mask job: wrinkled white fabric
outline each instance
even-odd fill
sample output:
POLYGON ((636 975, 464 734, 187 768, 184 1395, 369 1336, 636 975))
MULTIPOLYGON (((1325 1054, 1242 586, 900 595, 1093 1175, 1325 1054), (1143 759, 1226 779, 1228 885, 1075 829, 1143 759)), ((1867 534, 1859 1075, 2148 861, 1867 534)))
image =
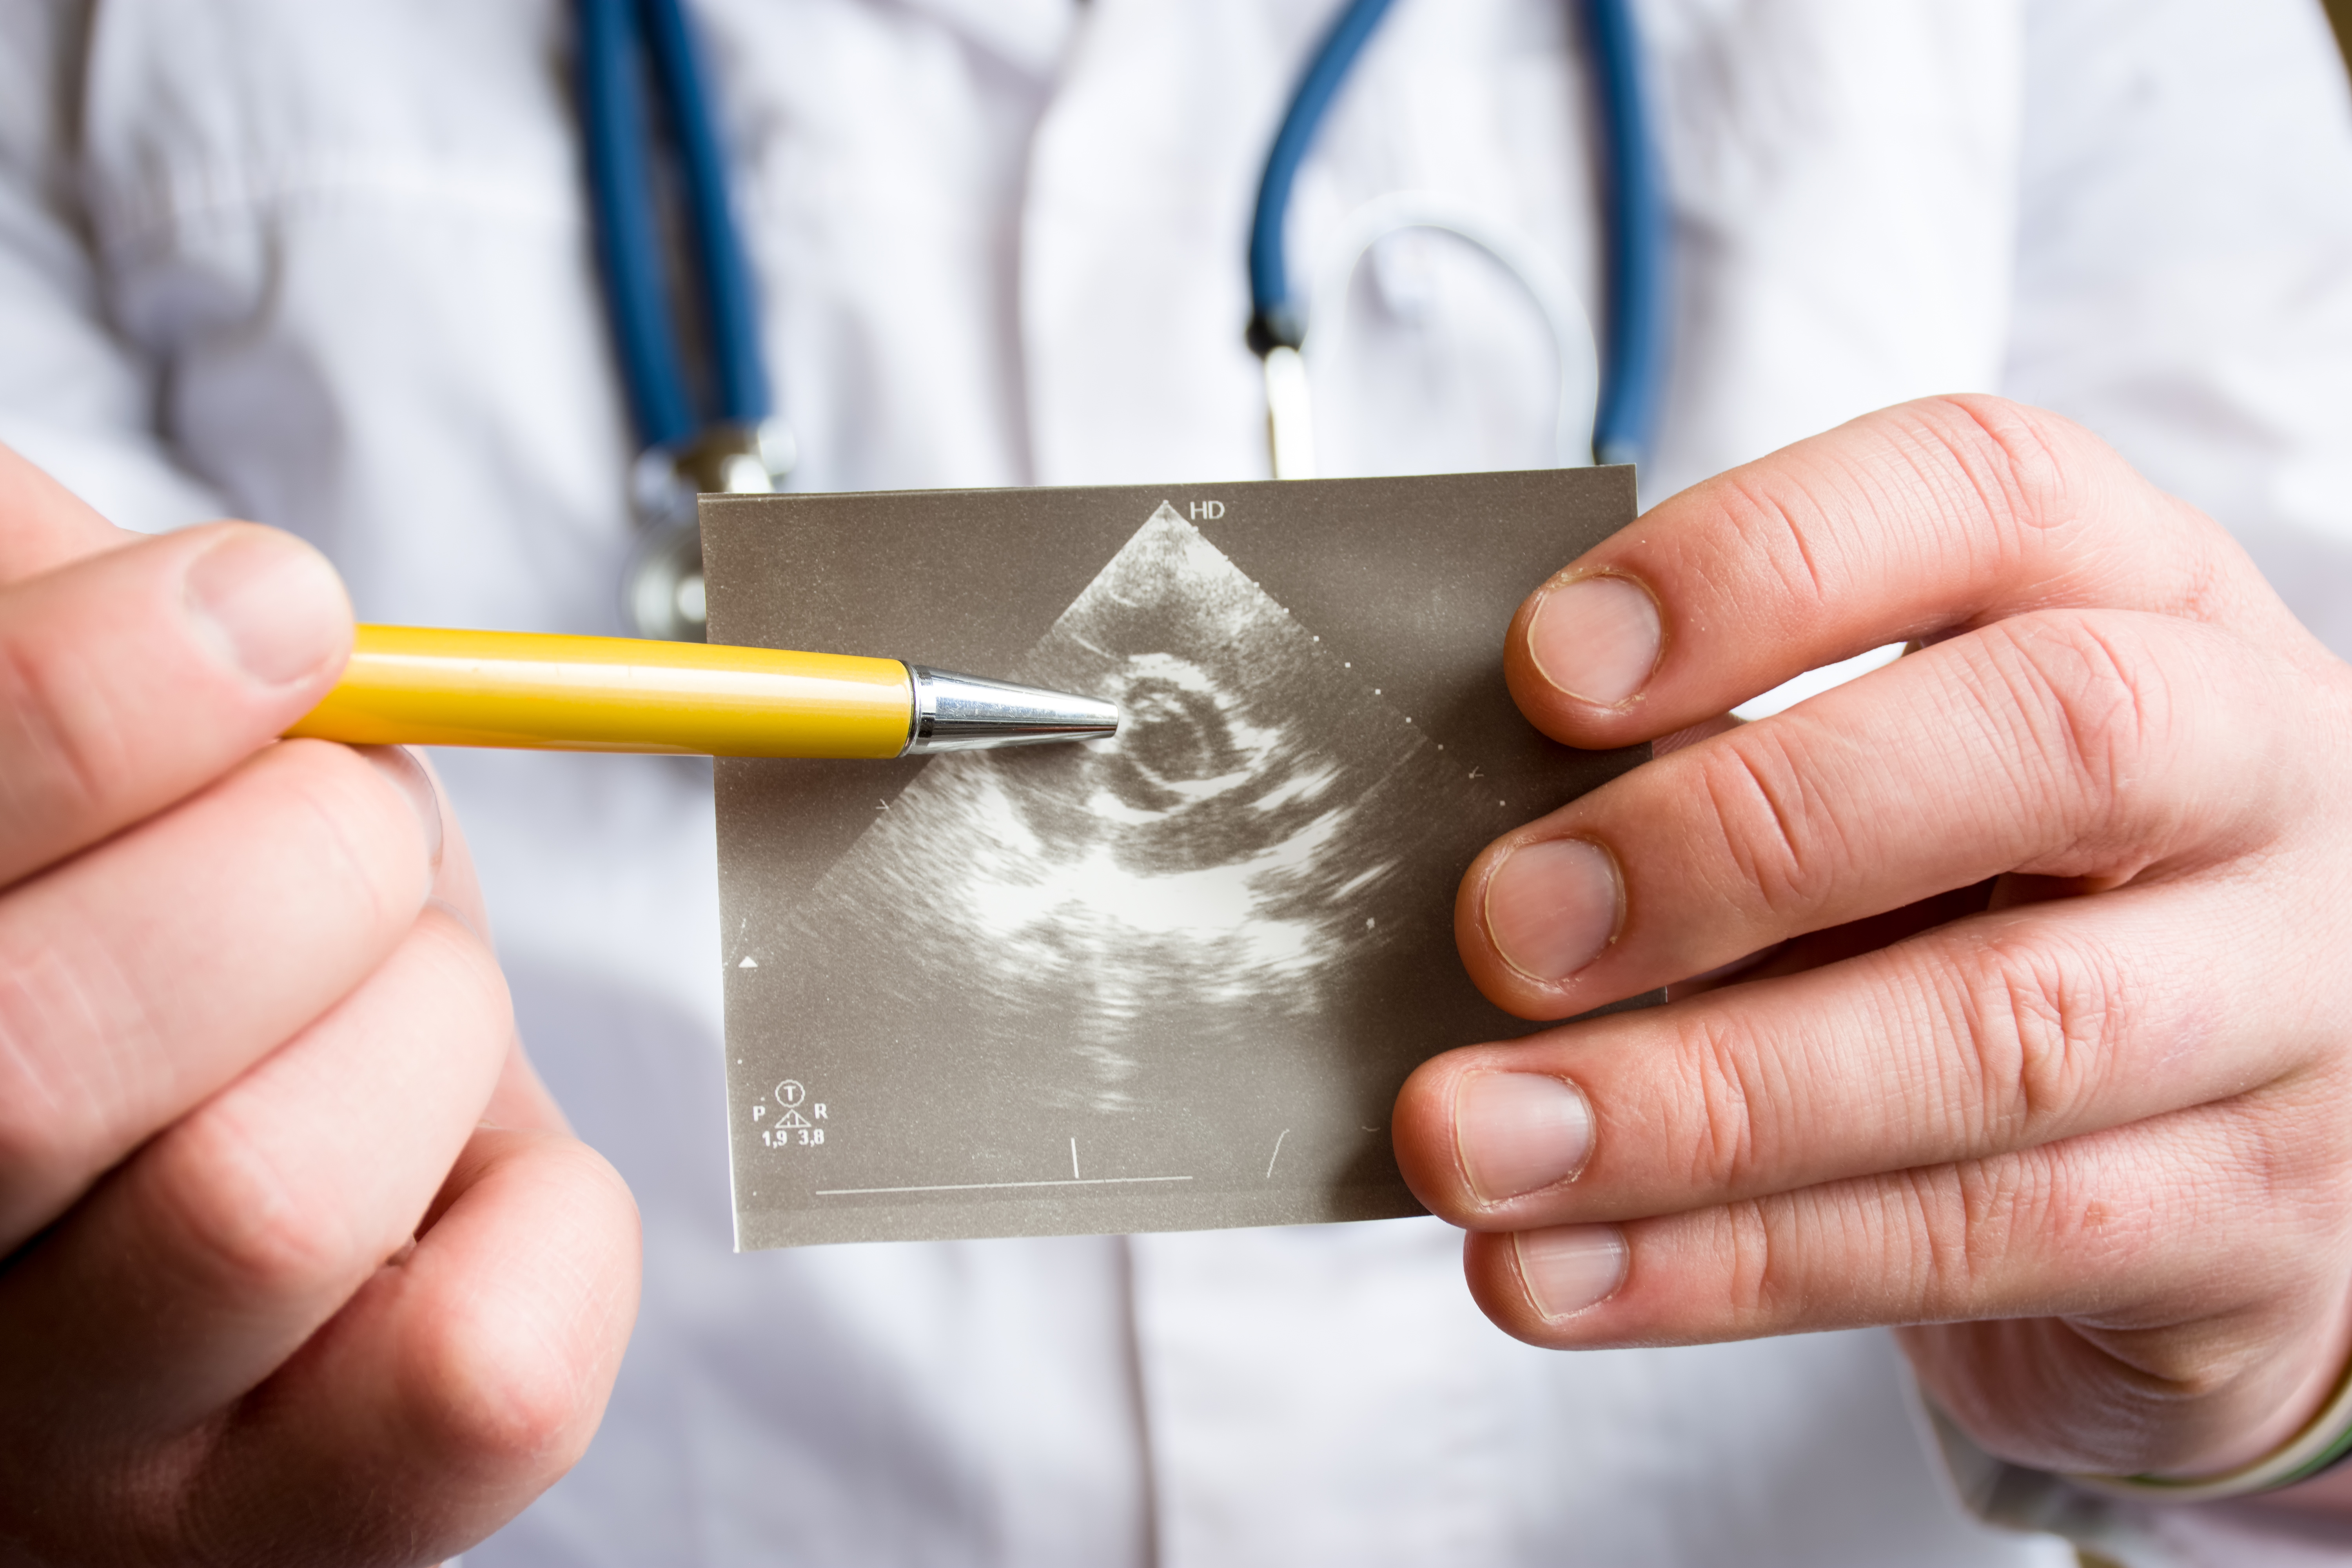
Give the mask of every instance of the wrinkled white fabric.
MULTIPOLYGON (((576 1123, 630 1178, 647 1220, 645 1310, 604 1427, 581 1467, 469 1563, 1349 1564, 2061 1564, 2072 1549, 1969 1519, 1916 1427, 1899 1356, 1874 1333, 1656 1352, 1549 1355, 1503 1339, 1467 1302, 1451 1236, 1431 1221, 1289 1231, 730 1254, 718 1049, 719 943, 707 771, 677 760, 447 753, 439 758, 478 852, 528 1040, 576 1123)), ((614 632, 630 445, 589 253, 560 0, 0 0, 0 434, 128 524, 160 529, 226 510, 296 529, 331 551, 369 619, 614 632)), ((1651 497, 1877 405, 1937 390, 2007 390, 2074 414, 2239 531, 2307 619, 2352 651, 2352 127, 2333 52, 2309 0, 1643 0, 1678 229, 1677 343, 1651 497)), ((698 0, 777 381, 811 489, 1261 477, 1267 460, 1241 257, 1259 162, 1328 0, 698 0)), ((1401 187, 1444 193, 1538 244, 1590 300, 1597 270, 1587 91, 1561 0, 1402 0, 1304 171, 1291 223, 1302 273, 1359 204, 1401 187)), ((1525 466, 1547 461, 1557 374, 1542 321, 1507 275, 1444 237, 1405 236, 1369 258, 1314 374, 1326 472, 1525 466)), ((2213 1515, 2147 1545, 2148 1562, 2307 1562, 2259 1521, 2213 1515)))

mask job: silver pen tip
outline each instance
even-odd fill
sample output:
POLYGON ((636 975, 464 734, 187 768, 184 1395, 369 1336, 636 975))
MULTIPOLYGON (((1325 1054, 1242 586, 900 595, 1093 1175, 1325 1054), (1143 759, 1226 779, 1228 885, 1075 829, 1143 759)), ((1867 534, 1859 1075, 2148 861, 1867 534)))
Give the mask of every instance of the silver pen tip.
POLYGON ((1014 745, 1102 740, 1116 735, 1121 720, 1116 705, 1097 699, 909 664, 915 700, 904 756, 1014 745))

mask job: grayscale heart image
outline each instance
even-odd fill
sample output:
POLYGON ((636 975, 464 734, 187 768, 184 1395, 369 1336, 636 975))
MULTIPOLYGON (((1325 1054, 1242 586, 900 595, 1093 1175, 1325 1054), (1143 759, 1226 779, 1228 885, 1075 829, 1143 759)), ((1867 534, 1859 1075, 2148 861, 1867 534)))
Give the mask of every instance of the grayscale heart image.
POLYGON ((1451 931, 1454 889, 1478 848, 1519 821, 1478 757, 1441 738, 1341 647, 1297 619, 1169 504, 1158 505, 1023 657, 987 674, 1115 700, 1124 720, 1116 740, 929 758, 823 873, 731 962, 730 987, 757 996, 767 1028, 739 1038, 730 994, 739 1209, 760 1217, 752 1244, 878 1235, 995 1234, 1348 1218, 1416 1212, 1389 1152, 1388 1115, 1401 1080, 1433 1050, 1504 1032, 1463 976, 1451 931))

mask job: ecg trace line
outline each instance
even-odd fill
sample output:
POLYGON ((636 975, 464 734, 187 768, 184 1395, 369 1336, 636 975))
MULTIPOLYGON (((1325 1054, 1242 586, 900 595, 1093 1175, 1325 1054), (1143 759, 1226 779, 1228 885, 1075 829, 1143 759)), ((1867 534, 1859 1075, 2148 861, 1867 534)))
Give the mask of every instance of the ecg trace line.
POLYGON ((855 1195, 947 1191, 1181 1182, 1194 1179, 1190 1175, 1159 1175, 1119 1178, 1058 1179, 1051 1180, 915 1185, 854 1189, 817 1189, 814 1195, 855 1195))

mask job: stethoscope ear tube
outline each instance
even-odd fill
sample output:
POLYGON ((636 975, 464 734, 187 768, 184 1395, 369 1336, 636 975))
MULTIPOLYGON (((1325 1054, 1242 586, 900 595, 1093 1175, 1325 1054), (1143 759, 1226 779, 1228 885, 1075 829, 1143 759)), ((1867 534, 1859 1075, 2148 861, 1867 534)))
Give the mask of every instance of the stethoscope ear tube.
POLYGON ((642 447, 682 446, 710 423, 754 426, 769 416, 770 393, 761 359, 754 298, 702 72, 678 0, 576 0, 580 95, 598 256, 616 344, 642 447), (678 224, 693 276, 691 289, 670 273, 652 166, 655 127, 643 88, 655 89, 661 143, 674 153, 679 195, 678 224), (707 328, 709 393, 697 399, 677 336, 690 299, 707 328))
MULTIPOLYGON (((1549 262, 1441 196, 1400 192, 1352 216, 1342 237, 1346 269, 1381 235, 1404 227, 1438 227, 1472 241, 1517 276, 1550 322, 1562 369, 1560 417, 1591 431, 1590 451, 1601 462, 1633 462, 1648 451, 1663 392, 1671 310, 1670 218, 1662 168, 1653 142, 1630 0, 1577 0, 1594 74, 1602 151, 1606 333, 1599 346, 1599 395, 1588 401, 1581 367, 1594 356, 1589 321, 1572 298, 1563 307, 1549 262)), ((1335 98, 1393 0, 1351 0, 1320 42, 1305 72, 1268 154, 1253 216, 1248 260, 1252 304, 1247 343, 1265 363, 1271 444, 1276 477, 1306 477, 1314 471, 1302 349, 1309 328, 1308 310, 1328 289, 1302 301, 1294 289, 1286 251, 1286 220, 1297 172, 1335 98)), ((1583 459, 1582 432, 1562 432, 1556 459, 1564 465, 1583 459)))
POLYGON ((1285 227, 1296 175, 1336 97, 1394 0, 1351 0, 1319 44, 1285 115, 1269 152, 1253 215, 1247 258, 1254 311, 1246 332, 1251 348, 1263 357, 1278 346, 1297 350, 1304 341, 1306 323, 1291 290, 1285 227))
POLYGON ((699 642, 707 633, 695 496, 701 492, 772 489, 793 464, 790 434, 769 416, 771 393, 762 359, 755 298, 701 67, 678 0, 575 0, 578 89, 597 249, 615 350, 642 454, 631 477, 640 530, 621 584, 623 618, 643 637, 699 642), (656 150, 667 151, 675 170, 676 209, 666 213, 656 197, 656 150), (680 344, 688 322, 703 328, 707 349, 691 360, 680 344), (686 252, 688 278, 675 276, 673 255, 686 252))
MULTIPOLYGON (((578 85, 598 260, 629 405, 645 458, 675 482, 637 488, 663 492, 657 505, 639 507, 646 526, 623 582, 625 615, 645 636, 698 638, 702 635, 700 562, 690 499, 695 490, 772 489, 789 465, 789 438, 772 418, 754 294, 702 71, 679 0, 575 0, 578 85), (658 148, 676 162, 675 210, 665 211, 652 165, 658 148), (705 328, 708 352, 690 358, 679 345, 683 323, 705 328), (690 279, 674 277, 673 250, 684 249, 690 279)), ((1591 445, 1601 461, 1632 461, 1647 450, 1663 388, 1671 303, 1668 213, 1663 174, 1651 137, 1630 0, 1579 0, 1596 79, 1605 174, 1607 312, 1591 445)), ((1350 0, 1318 47, 1270 149, 1250 229, 1248 342, 1265 360, 1277 475, 1314 471, 1303 347, 1309 322, 1291 283, 1284 228, 1297 172, 1334 100, 1394 0, 1350 0)), ((1540 257, 1470 215, 1426 209, 1426 194, 1396 194, 1423 205, 1377 214, 1390 226, 1437 227, 1470 239, 1517 274, 1550 321, 1562 369, 1559 462, 1580 461, 1584 446, 1565 427, 1584 423, 1593 357, 1589 324, 1540 257)), ((1379 236, 1354 225, 1349 265, 1379 236)))
MULTIPOLYGON (((1552 461, 1560 468, 1591 464, 1599 389, 1598 343, 1593 328, 1572 283, 1540 245, 1507 226, 1495 223, 1473 204, 1433 192, 1406 190, 1390 193, 1355 209, 1327 239, 1327 265, 1309 293, 1309 321, 1318 324, 1302 352, 1320 355, 1341 321, 1349 283, 1363 258, 1387 236, 1415 228, 1444 233, 1485 253, 1517 281, 1544 317, 1555 351, 1559 377, 1552 461)), ((1286 416, 1275 400, 1276 358, 1271 353, 1266 360, 1277 478, 1313 477, 1311 414, 1305 381, 1305 360, 1296 353, 1297 387, 1286 395, 1297 413, 1286 416), (1285 447, 1300 449, 1301 461, 1286 462, 1285 447)))
POLYGON ((1655 139, 1630 0, 1580 0, 1597 80, 1606 179, 1606 282, 1609 302, 1601 356, 1603 374, 1593 431, 1593 448, 1601 463, 1631 463, 1649 454, 1662 402, 1670 349, 1673 291, 1671 216, 1662 152, 1655 139))

